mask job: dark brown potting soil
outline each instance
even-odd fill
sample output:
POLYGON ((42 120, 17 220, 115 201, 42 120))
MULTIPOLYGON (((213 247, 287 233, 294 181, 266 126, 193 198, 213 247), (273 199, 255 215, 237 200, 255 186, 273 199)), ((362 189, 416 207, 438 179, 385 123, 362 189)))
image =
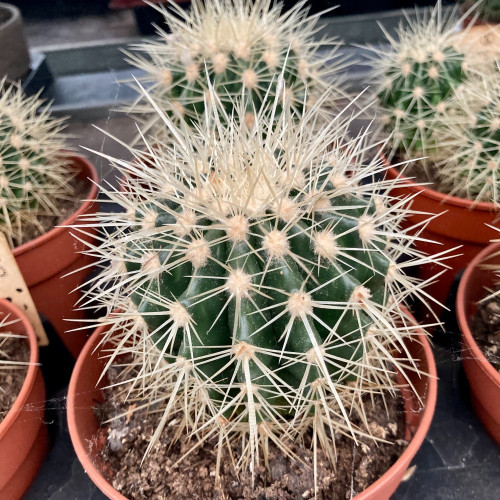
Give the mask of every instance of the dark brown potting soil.
POLYGON ((44 215, 39 217, 38 221, 41 227, 31 224, 23 226, 22 242, 14 237, 14 245, 15 247, 32 240, 41 235, 44 234, 54 227, 60 224, 78 209, 83 201, 88 195, 90 189, 88 180, 75 177, 71 181, 73 188, 74 196, 70 199, 60 199, 56 201, 56 205, 59 211, 59 215, 44 215))
POLYGON ((5 364, 5 362, 28 362, 30 354, 27 342, 21 338, 0 338, 0 422, 4 419, 17 397, 25 380, 28 367, 25 365, 15 367, 10 364, 5 364))
POLYGON ((471 331, 479 347, 485 356, 496 369, 500 372, 500 297, 495 297, 488 301, 478 304, 476 312, 471 321, 471 331))
MULTIPOLYGON (((254 488, 250 473, 235 474, 229 454, 225 448, 222 457, 220 486, 216 488, 215 482, 217 437, 207 441, 177 464, 176 463, 193 443, 188 441, 187 436, 172 445, 173 437, 177 429, 175 417, 166 425, 159 442, 147 456, 141 466, 147 446, 161 415, 132 412, 133 407, 111 390, 106 390, 106 402, 99 410, 101 421, 115 419, 103 425, 108 440, 102 452, 109 475, 108 479, 121 494, 130 499, 177 500, 228 500, 239 499, 277 500, 314 498, 313 454, 310 437, 306 435, 304 443, 285 443, 302 462, 289 458, 273 443, 269 448, 269 467, 256 470, 254 488)), ((402 397, 393 398, 387 395, 387 412, 379 396, 373 403, 366 401, 366 412, 371 434, 391 442, 387 443, 375 442, 369 438, 361 438, 357 446, 352 439, 339 435, 336 440, 337 464, 334 471, 322 451, 318 453, 318 499, 331 500, 348 499, 365 489, 389 469, 406 448, 405 434, 404 405, 402 397)), ((233 450, 235 462, 240 455, 233 450)), ((353 422, 361 426, 361 422, 353 422)))

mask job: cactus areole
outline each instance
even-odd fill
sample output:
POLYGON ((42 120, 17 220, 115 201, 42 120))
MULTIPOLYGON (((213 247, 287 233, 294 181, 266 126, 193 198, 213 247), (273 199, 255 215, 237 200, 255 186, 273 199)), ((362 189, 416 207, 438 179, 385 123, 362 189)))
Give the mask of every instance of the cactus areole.
POLYGON ((178 424, 201 439, 219 431, 222 445, 239 435, 242 445, 242 467, 253 469, 266 450, 266 440, 312 432, 333 464, 335 460, 334 439, 337 431, 356 437, 361 430, 351 423, 350 413, 363 414, 363 395, 393 389, 392 369, 414 361, 407 358, 402 362, 391 355, 392 349, 404 349, 402 341, 417 331, 400 306, 409 294, 421 295, 421 284, 405 277, 398 259, 405 252, 412 257, 403 266, 420 265, 429 259, 410 247, 415 238, 398 227, 406 212, 387 195, 394 182, 382 181, 377 185, 361 182, 383 168, 377 159, 364 163, 367 136, 349 140, 347 130, 351 120, 338 117, 327 124, 319 121, 315 108, 297 120, 286 111, 275 121, 278 99, 256 116, 256 126, 250 131, 241 119, 247 110, 242 102, 234 121, 213 107, 209 121, 195 132, 186 124, 179 126, 164 113, 162 119, 176 141, 141 152, 130 147, 134 161, 111 160, 126 178, 126 190, 108 193, 111 199, 125 208, 126 213, 101 214, 88 221, 109 233, 99 246, 89 248, 89 254, 101 256, 105 271, 87 285, 89 302, 98 302, 108 308, 106 339, 118 345, 109 362, 122 353, 132 355, 138 376, 132 376, 133 391, 165 412, 151 442, 153 447, 163 428, 175 414, 178 424))

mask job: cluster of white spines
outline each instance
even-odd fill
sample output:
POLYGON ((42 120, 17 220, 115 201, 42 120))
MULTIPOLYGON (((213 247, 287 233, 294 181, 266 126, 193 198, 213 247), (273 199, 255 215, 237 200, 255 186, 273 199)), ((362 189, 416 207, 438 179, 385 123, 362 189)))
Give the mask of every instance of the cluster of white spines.
POLYGON ((38 225, 38 216, 43 215, 57 215, 58 211, 56 204, 58 200, 69 198, 73 192, 69 182, 73 174, 66 166, 68 154, 64 152, 64 141, 60 133, 64 120, 50 117, 47 108, 41 109, 43 103, 38 96, 25 97, 20 87, 13 85, 9 87, 5 80, 0 80, 0 231, 4 232, 12 245, 22 240, 22 229, 24 224, 38 225))
POLYGON ((500 203, 500 67, 497 70, 470 80, 463 85, 447 103, 447 112, 442 115, 437 130, 441 150, 440 158, 436 158, 443 188, 451 194, 482 202, 500 203))
MULTIPOLYGON (((194 0, 188 12, 172 4, 171 10, 159 7, 172 33, 168 34, 160 30, 160 40, 143 42, 134 46, 128 56, 130 62, 147 73, 141 79, 160 106, 174 116, 186 119, 193 125, 201 121, 205 111, 212 101, 207 80, 208 74, 227 112, 235 99, 242 99, 242 93, 246 95, 248 109, 245 118, 248 126, 253 125, 254 115, 269 92, 282 94, 282 99, 294 108, 302 110, 305 104, 310 105, 328 87, 337 89, 332 94, 332 106, 346 95, 341 86, 339 72, 342 63, 335 53, 339 44, 331 40, 322 40, 321 47, 334 47, 322 55, 318 54, 320 43, 313 40, 318 16, 307 17, 304 0, 285 13, 281 13, 281 4, 272 5, 271 0, 217 0, 210 2, 194 0), (278 80, 284 83, 280 89, 278 80)), ((140 97, 130 110, 135 113, 146 113, 146 122, 143 133, 149 129, 155 133, 162 127, 148 101, 140 97)))

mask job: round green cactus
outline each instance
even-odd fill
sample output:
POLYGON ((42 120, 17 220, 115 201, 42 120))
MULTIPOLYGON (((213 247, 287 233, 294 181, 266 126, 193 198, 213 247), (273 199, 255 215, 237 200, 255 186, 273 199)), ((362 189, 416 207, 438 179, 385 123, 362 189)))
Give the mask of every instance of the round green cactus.
POLYGON ((435 149, 434 129, 436 121, 445 109, 445 101, 452 95, 454 90, 467 78, 464 61, 466 56, 458 47, 458 41, 462 35, 456 32, 454 18, 443 19, 440 2, 428 15, 417 16, 416 20, 409 20, 409 25, 398 29, 397 39, 386 33, 390 46, 389 50, 372 49, 375 53, 374 57, 376 94, 380 108, 379 114, 387 131, 391 133, 392 154, 396 153, 407 158, 431 155, 435 149))
POLYGON ((37 96, 25 97, 19 87, 15 86, 8 87, 4 79, 0 83, 0 231, 4 233, 12 246, 22 241, 23 226, 30 224, 42 229, 37 219, 42 215, 58 215, 58 209, 56 203, 57 199, 66 199, 72 195, 70 180, 74 174, 65 165, 66 156, 63 151, 64 143, 60 135, 64 120, 51 118, 46 110, 36 113, 43 103, 37 96))
MULTIPOLYGON (((303 9, 305 2, 300 2, 288 12, 281 14, 281 5, 271 6, 270 0, 219 0, 208 2, 193 0, 191 10, 187 12, 173 5, 171 11, 159 7, 172 34, 158 30, 161 41, 147 41, 132 47, 133 52, 128 54, 129 61, 147 74, 140 81, 148 85, 155 102, 170 116, 183 120, 192 127, 199 126, 207 116, 206 109, 215 102, 223 108, 229 116, 234 114, 234 101, 243 99, 246 112, 244 118, 248 127, 254 126, 255 116, 264 101, 279 96, 280 101, 276 114, 280 113, 283 106, 289 106, 299 115, 328 87, 336 89, 329 104, 333 105, 346 95, 338 83, 338 65, 333 62, 338 43, 322 40, 322 46, 334 45, 333 50, 320 56, 316 53, 319 46, 312 38, 318 16, 307 18, 303 9), (213 87, 213 92, 209 92, 208 81, 213 87)), ((128 111, 146 115, 147 124, 141 132, 149 130, 154 134, 165 130, 149 101, 141 97, 128 111)))
POLYGON ((351 422, 352 414, 363 414, 363 395, 394 388, 393 367, 414 366, 412 360, 399 361, 391 354, 416 331, 401 305, 410 293, 425 298, 421 284, 405 277, 403 267, 433 261, 410 247, 416 237, 398 226, 407 213, 404 200, 393 200, 388 193, 398 182, 365 183, 366 179, 383 170, 379 159, 365 164, 367 134, 352 141, 346 134, 350 121, 338 119, 318 128, 316 109, 306 112, 298 122, 287 109, 276 122, 267 108, 256 115, 256 126, 249 130, 244 122, 245 106, 234 119, 217 109, 196 131, 163 115, 164 125, 173 133, 174 141, 143 153, 130 147, 133 161, 112 160, 127 180, 126 190, 108 193, 127 212, 93 215, 88 225, 102 227, 108 236, 88 253, 101 256, 106 271, 88 285, 88 300, 103 304, 109 312, 105 340, 115 345, 109 363, 122 354, 132 356, 130 377, 136 394, 164 414, 149 446, 154 445, 166 424, 174 419, 181 437, 183 430, 200 439, 219 433, 219 451, 229 442, 245 458, 238 463, 252 472, 265 453, 268 439, 278 442, 285 436, 296 439, 310 431, 333 463, 335 431, 355 436, 362 431, 351 422), (401 254, 411 255, 409 262, 398 264, 401 254))
POLYGON ((448 103, 450 113, 443 115, 439 127, 438 136, 442 145, 444 160, 438 165, 444 184, 451 193, 478 201, 500 203, 500 71, 494 71, 489 76, 472 80, 462 87, 448 103))

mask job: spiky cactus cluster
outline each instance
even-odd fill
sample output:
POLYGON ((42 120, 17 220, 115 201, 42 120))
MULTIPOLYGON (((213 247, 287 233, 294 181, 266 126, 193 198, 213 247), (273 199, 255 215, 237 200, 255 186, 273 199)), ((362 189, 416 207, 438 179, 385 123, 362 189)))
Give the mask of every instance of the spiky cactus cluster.
POLYGON ((23 239, 23 228, 30 224, 42 230, 38 220, 41 215, 58 215, 57 200, 66 199, 72 195, 70 180, 74 173, 66 166, 68 156, 63 152, 64 142, 60 134, 64 120, 51 118, 47 109, 37 112, 43 103, 37 96, 25 97, 20 87, 13 85, 8 87, 5 79, 0 81, 0 231, 6 234, 11 246, 21 243, 23 239))
MULTIPOLYGON (((280 98, 280 108, 289 106, 300 115, 328 86, 336 88, 329 105, 335 105, 345 94, 337 81, 340 62, 334 62, 338 42, 322 40, 322 47, 333 46, 332 50, 319 56, 317 50, 320 44, 312 39, 318 16, 307 17, 307 10, 303 9, 305 1, 300 2, 282 15, 280 4, 272 5, 270 0, 217 0, 208 2, 193 0, 189 12, 173 4, 171 10, 159 7, 172 34, 159 30, 160 40, 143 42, 132 47, 133 52, 128 54, 129 61, 147 74, 140 80, 146 84, 159 107, 172 117, 183 120, 192 127, 199 126, 207 116, 206 109, 213 104, 213 94, 209 91, 208 82, 212 84, 219 103, 228 115, 233 114, 235 101, 243 100, 245 107, 244 122, 250 127, 254 125, 256 111, 260 109, 265 99, 280 98)), ((150 102, 141 97, 128 111, 146 115, 146 126, 142 128, 142 133, 160 134, 166 130, 150 102)))
POLYGON ((471 80, 457 92, 448 104, 450 112, 443 115, 438 128, 438 135, 444 159, 438 166, 443 183, 449 193, 479 201, 500 203, 500 71, 496 71, 485 77, 471 80))
POLYGON ((417 331, 401 306, 409 294, 422 294, 421 285, 405 276, 402 268, 429 261, 410 246, 416 237, 399 228, 407 200, 395 201, 387 195, 394 182, 367 184, 361 181, 383 170, 377 159, 365 164, 366 136, 352 140, 346 135, 350 121, 337 119, 317 131, 317 109, 308 110, 298 123, 286 109, 277 121, 273 119, 279 100, 256 115, 256 126, 250 130, 244 125, 245 105, 240 106, 234 120, 212 107, 209 118, 196 132, 164 115, 164 126, 172 132, 173 142, 158 149, 147 143, 148 154, 131 148, 132 161, 110 160, 128 181, 126 191, 106 190, 111 200, 124 208, 126 213, 104 213, 90 218, 88 224, 107 232, 100 245, 87 251, 110 266, 88 285, 88 301, 104 304, 110 315, 101 322, 109 327, 103 340, 114 344, 109 365, 122 354, 130 355, 132 397, 144 398, 154 411, 163 411, 161 422, 150 443, 152 448, 166 424, 178 426, 177 437, 188 431, 198 442, 219 435, 218 465, 222 448, 228 444, 242 456, 236 467, 252 471, 266 455, 268 442, 282 443, 285 437, 296 439, 311 431, 316 448, 323 448, 333 463, 335 432, 356 436, 361 430, 351 423, 352 414, 363 414, 363 396, 394 388, 393 369, 414 366, 412 360, 394 358, 393 351, 406 352, 402 342, 417 331), (397 262, 402 253, 412 256, 403 266, 397 262))
POLYGON ((388 50, 372 47, 376 93, 380 107, 379 115, 387 131, 392 133, 390 156, 398 154, 410 159, 431 154, 435 151, 434 129, 436 121, 445 110, 445 101, 452 95, 454 90, 467 78, 465 56, 458 44, 463 34, 455 32, 456 21, 453 16, 443 17, 441 1, 430 13, 417 14, 416 20, 408 19, 408 26, 400 27, 395 38, 384 30, 390 46, 388 50))

